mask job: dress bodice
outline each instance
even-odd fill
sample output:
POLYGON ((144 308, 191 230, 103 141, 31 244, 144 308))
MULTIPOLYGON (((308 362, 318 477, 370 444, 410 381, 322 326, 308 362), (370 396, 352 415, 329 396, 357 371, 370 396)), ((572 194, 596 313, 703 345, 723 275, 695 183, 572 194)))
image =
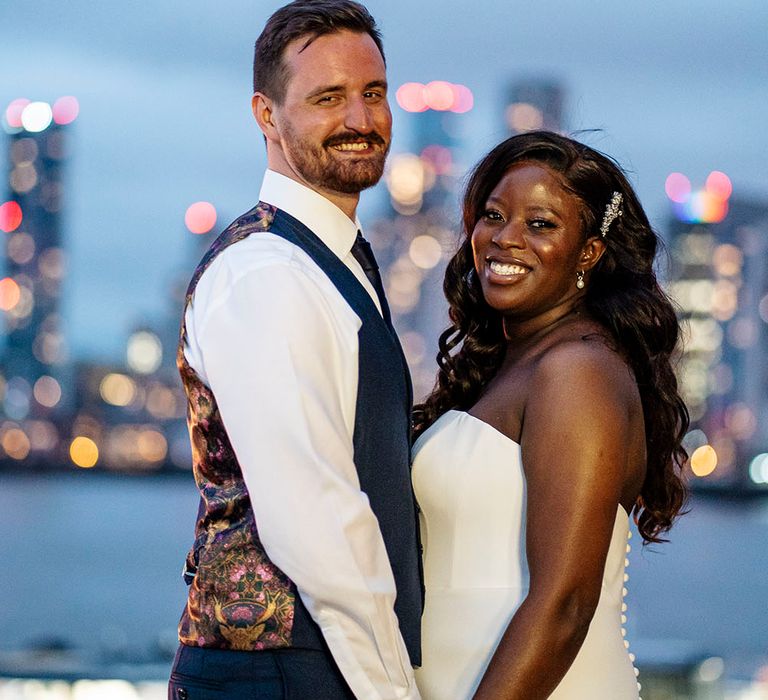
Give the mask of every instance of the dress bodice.
POLYGON ((432 589, 455 588, 514 587, 524 594, 528 586, 528 571, 525 553, 525 479, 522 467, 520 446, 495 429, 464 412, 451 411, 440 418, 414 445, 414 465, 412 475, 415 491, 421 510, 422 543, 425 549, 425 585, 432 589))
MULTIPOLYGON (((420 506, 426 597, 423 625, 423 664, 417 676, 424 700, 460 700, 472 696, 506 627, 528 591, 529 579, 526 552, 526 485, 520 445, 486 423, 465 412, 452 410, 440 417, 415 443, 412 475, 415 493, 420 506)), ((631 537, 628 514, 619 504, 603 577, 600 601, 586 639, 570 670, 550 698, 564 700, 610 697, 614 700, 637 700, 637 683, 624 636, 627 539, 631 537)))

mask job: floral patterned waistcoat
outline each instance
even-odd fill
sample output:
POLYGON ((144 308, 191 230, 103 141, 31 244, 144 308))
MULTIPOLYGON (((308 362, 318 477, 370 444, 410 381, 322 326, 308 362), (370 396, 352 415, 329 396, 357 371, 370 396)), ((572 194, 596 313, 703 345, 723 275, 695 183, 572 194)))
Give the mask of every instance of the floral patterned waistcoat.
MULTIPOLYGON (((230 443, 213 394, 185 360, 186 327, 183 319, 176 360, 188 399, 187 416, 192 449, 194 477, 201 495, 194 544, 186 559, 185 579, 189 585, 188 600, 179 625, 179 640, 186 645, 221 649, 256 650, 295 647, 326 650, 320 629, 311 618, 289 577, 270 561, 260 541, 242 473, 230 443)), ((409 468, 409 417, 411 405, 410 380, 397 338, 380 315, 369 295, 352 273, 310 230, 281 210, 261 202, 227 228, 212 245, 196 269, 186 294, 185 314, 200 277, 220 252, 245 237, 269 231, 303 248, 323 270, 362 321, 359 333, 359 374, 354 437, 354 457, 360 483, 379 522, 397 586, 395 610, 412 663, 420 663, 420 619, 423 599, 417 525, 409 468)))

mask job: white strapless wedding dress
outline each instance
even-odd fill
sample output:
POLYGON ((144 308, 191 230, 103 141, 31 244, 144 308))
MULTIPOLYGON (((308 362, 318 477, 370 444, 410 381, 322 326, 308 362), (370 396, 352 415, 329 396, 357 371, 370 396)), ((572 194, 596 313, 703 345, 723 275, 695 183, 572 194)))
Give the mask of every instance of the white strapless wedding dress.
MULTIPOLYGON (((415 493, 421 509, 426 599, 423 621, 422 666, 415 674, 423 700, 464 700, 472 697, 507 625, 529 590, 525 545, 526 486, 519 445, 486 423, 464 412, 453 410, 440 417, 418 440, 414 447, 413 477, 415 493)), ((600 600, 587 636, 573 664, 550 698, 560 700, 638 700, 639 685, 624 630, 625 561, 630 535, 627 512, 619 505, 604 573, 600 600)))

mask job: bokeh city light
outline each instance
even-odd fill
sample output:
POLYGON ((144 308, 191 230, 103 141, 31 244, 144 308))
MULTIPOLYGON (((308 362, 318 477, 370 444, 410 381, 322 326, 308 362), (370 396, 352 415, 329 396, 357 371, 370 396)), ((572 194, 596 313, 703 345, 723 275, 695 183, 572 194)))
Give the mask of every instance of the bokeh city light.
POLYGON ((72 96, 65 96, 57 99, 54 103, 52 109, 52 113, 53 119, 56 124, 63 125, 70 124, 78 117, 80 108, 78 100, 72 96))
POLYGON ((690 457, 691 467, 694 474, 699 477, 706 477, 716 470, 718 459, 717 454, 713 447, 709 445, 704 445, 697 448, 690 457))
POLYGON ((149 331, 139 331, 130 336, 127 346, 127 363, 130 368, 136 372, 142 374, 152 374, 159 368, 162 362, 162 345, 160 340, 157 335, 149 331))
POLYGON ((34 133, 43 131, 49 127, 53 119, 53 113, 50 105, 45 102, 38 101, 32 102, 25 106, 21 114, 21 126, 28 131, 34 133))
POLYGON ((20 205, 14 201, 6 201, 0 205, 0 229, 4 232, 9 233, 15 230, 21 225, 23 218, 23 213, 20 205))
POLYGON ((707 178, 704 188, 695 191, 691 189, 691 183, 685 175, 676 172, 669 175, 666 180, 665 187, 666 194, 672 202, 676 214, 681 221, 693 223, 718 223, 724 220, 728 212, 728 202, 733 190, 731 182, 727 175, 719 171, 712 171, 707 178))
POLYGON ((505 114, 507 123, 512 130, 516 132, 521 132, 530 131, 543 128, 544 124, 544 113, 537 107, 529 103, 522 102, 518 103, 514 103, 508 106, 505 114))
POLYGON ((684 203, 690 195, 691 191, 691 185, 690 181, 684 174, 674 172, 667 177, 665 184, 665 191, 670 200, 676 203, 684 203))
POLYGON ((17 281, 7 277, 0 280, 0 310, 6 311, 10 311, 16 307, 20 300, 21 296, 21 291, 17 281))
POLYGON ((5 111, 4 118, 7 126, 13 129, 22 129, 22 114, 26 106, 30 104, 30 100, 25 98, 17 98, 10 102, 5 111))
POLYGON ((99 390, 104 401, 114 406, 127 406, 131 404, 136 396, 137 389, 135 381, 127 375, 119 373, 109 373, 101 381, 99 390))
POLYGON ((32 101, 26 98, 18 98, 11 101, 6 107, 3 114, 3 120, 6 130, 12 133, 24 130, 32 134, 43 132, 53 124, 60 125, 69 125, 78 117, 80 108, 78 99, 73 96, 62 96, 55 100, 53 105, 43 101, 32 101))
POLYGON ((99 450, 94 440, 84 436, 77 436, 71 441, 69 452, 72 462, 78 467, 87 469, 93 467, 97 464, 99 457, 99 450))
POLYGON ((752 481, 756 484, 768 484, 768 453, 760 453, 754 457, 749 466, 749 474, 752 481))
POLYGON ((411 82, 401 85, 396 92, 396 100, 399 106, 407 112, 417 113, 429 110, 440 111, 447 111, 462 114, 470 111, 474 105, 474 98, 471 90, 466 86, 445 81, 432 81, 426 84, 411 82))
POLYGON ((191 233, 196 234, 205 234, 211 231, 216 224, 217 216, 216 209, 211 203, 204 201, 199 201, 189 206, 186 211, 184 219, 186 226, 191 233))

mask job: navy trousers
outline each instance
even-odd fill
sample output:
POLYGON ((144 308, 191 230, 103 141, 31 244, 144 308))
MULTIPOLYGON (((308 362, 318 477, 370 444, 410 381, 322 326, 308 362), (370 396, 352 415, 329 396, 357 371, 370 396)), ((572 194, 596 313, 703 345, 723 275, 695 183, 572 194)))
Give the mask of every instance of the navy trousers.
POLYGON ((354 700, 354 695, 347 685, 329 653, 320 651, 299 649, 286 649, 249 652, 211 649, 180 645, 175 658, 169 683, 168 700, 354 700))

